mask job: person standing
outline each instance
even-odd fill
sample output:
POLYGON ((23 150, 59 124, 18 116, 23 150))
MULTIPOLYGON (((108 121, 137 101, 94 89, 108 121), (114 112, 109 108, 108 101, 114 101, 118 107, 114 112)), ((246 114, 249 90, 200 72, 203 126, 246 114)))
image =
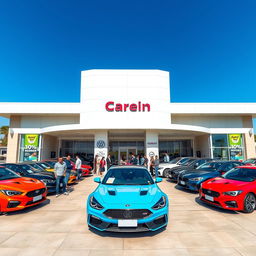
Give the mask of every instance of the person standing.
POLYGON ((145 159, 142 154, 140 160, 140 165, 143 166, 145 161, 145 159))
POLYGON ((66 170, 66 164, 61 157, 57 159, 59 160, 58 161, 54 166, 54 172, 56 179, 56 196, 57 198, 60 194, 60 184, 64 184, 61 186, 63 187, 63 191, 65 195, 68 195, 68 192, 66 190, 65 178, 66 170))
POLYGON ((167 163, 170 161, 170 158, 168 154, 166 153, 165 152, 164 158, 164 162, 167 163))
POLYGON ((135 160, 136 162, 134 154, 131 154, 131 157, 129 163, 132 165, 136 165, 135 160))
POLYGON ((148 170, 148 159, 146 155, 144 155, 144 164, 143 164, 148 170))
POLYGON ((150 172, 153 177, 154 173, 154 156, 151 156, 150 161, 150 165, 149 163, 150 167, 150 172))
POLYGON ((136 165, 140 165, 140 158, 138 154, 136 157, 136 165))
POLYGON ((64 161, 66 164, 66 168, 65 183, 68 190, 69 186, 68 188, 68 183, 71 173, 71 172, 73 168, 72 164, 70 158, 71 160, 71 156, 69 154, 64 161))
POLYGON ((99 156, 97 155, 95 155, 93 167, 94 167, 93 172, 93 173, 97 175, 98 174, 98 170, 99 156))
POLYGON ((100 159, 100 176, 102 176, 102 175, 105 171, 106 162, 105 157, 102 157, 101 161, 100 159))
POLYGON ((111 158, 110 154, 109 154, 106 161, 107 163, 107 171, 109 169, 112 164, 111 158))
POLYGON ((154 163, 155 171, 155 177, 157 178, 158 177, 159 163, 159 159, 157 155, 156 154, 154 163))
POLYGON ((77 180, 80 180, 81 176, 81 168, 82 162, 78 155, 77 154, 76 159, 75 168, 77 172, 77 180))

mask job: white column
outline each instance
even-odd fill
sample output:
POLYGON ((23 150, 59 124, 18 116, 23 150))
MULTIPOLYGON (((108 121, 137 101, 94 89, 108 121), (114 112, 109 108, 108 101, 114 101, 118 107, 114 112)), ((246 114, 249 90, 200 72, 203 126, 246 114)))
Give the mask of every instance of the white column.
POLYGON ((100 157, 104 157, 107 158, 108 152, 108 132, 106 131, 98 131, 100 132, 95 132, 94 149, 94 156, 97 155, 100 157))
POLYGON ((159 158, 159 146, 158 137, 158 133, 147 131, 146 132, 146 154, 149 159, 152 156, 156 156, 156 154, 159 158))

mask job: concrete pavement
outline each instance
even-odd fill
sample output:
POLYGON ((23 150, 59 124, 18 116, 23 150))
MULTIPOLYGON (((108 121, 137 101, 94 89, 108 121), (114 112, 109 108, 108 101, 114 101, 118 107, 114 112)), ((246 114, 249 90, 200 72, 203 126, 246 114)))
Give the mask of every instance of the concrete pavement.
POLYGON ((158 255, 165 256, 186 256, 190 255, 195 256, 211 255, 226 256, 256 256, 256 212, 249 214, 230 212, 207 206, 198 202, 197 194, 184 191, 176 188, 176 184, 164 180, 160 185, 164 192, 168 194, 170 202, 169 225, 165 231, 154 233, 137 233, 133 234, 107 233, 99 233, 88 230, 86 219, 86 202, 88 194, 93 191, 97 184, 93 182, 93 177, 89 177, 74 186, 74 191, 68 196, 61 195, 58 199, 51 195, 48 201, 42 205, 19 212, 0 217, 0 256, 7 256, 39 256, 43 255, 52 256, 102 256, 120 256, 154 256, 158 255))

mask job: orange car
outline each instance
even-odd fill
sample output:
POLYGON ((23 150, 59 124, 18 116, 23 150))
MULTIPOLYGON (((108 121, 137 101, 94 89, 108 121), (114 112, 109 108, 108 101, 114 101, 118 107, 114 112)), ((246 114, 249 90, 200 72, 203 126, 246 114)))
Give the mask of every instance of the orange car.
POLYGON ((4 167, 0 167, 0 213, 20 210, 25 208, 39 204, 46 200, 47 189, 44 183, 36 179, 30 178, 21 177, 11 170, 4 167))

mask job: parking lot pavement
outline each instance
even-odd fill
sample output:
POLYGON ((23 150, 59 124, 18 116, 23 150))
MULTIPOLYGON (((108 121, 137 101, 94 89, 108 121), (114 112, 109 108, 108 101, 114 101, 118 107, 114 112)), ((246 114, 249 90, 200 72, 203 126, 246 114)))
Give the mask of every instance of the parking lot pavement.
POLYGON ((165 256, 173 256, 185 255, 200 256, 204 255, 233 256, 240 255, 256 256, 256 212, 249 214, 229 212, 201 204, 197 199, 198 195, 177 188, 175 184, 164 180, 160 185, 164 192, 168 194, 170 202, 169 223, 167 229, 156 233, 137 233, 133 234, 107 233, 99 233, 88 230, 86 219, 86 200, 89 193, 93 191, 97 184, 93 182, 93 177, 88 177, 74 187, 74 191, 68 196, 61 195, 58 199, 51 195, 48 201, 42 205, 19 212, 0 217, 0 256, 6 256, 52 255, 57 256, 84 256, 88 255, 93 256, 104 255, 113 256, 117 255, 128 256, 154 256, 158 255, 165 256))

